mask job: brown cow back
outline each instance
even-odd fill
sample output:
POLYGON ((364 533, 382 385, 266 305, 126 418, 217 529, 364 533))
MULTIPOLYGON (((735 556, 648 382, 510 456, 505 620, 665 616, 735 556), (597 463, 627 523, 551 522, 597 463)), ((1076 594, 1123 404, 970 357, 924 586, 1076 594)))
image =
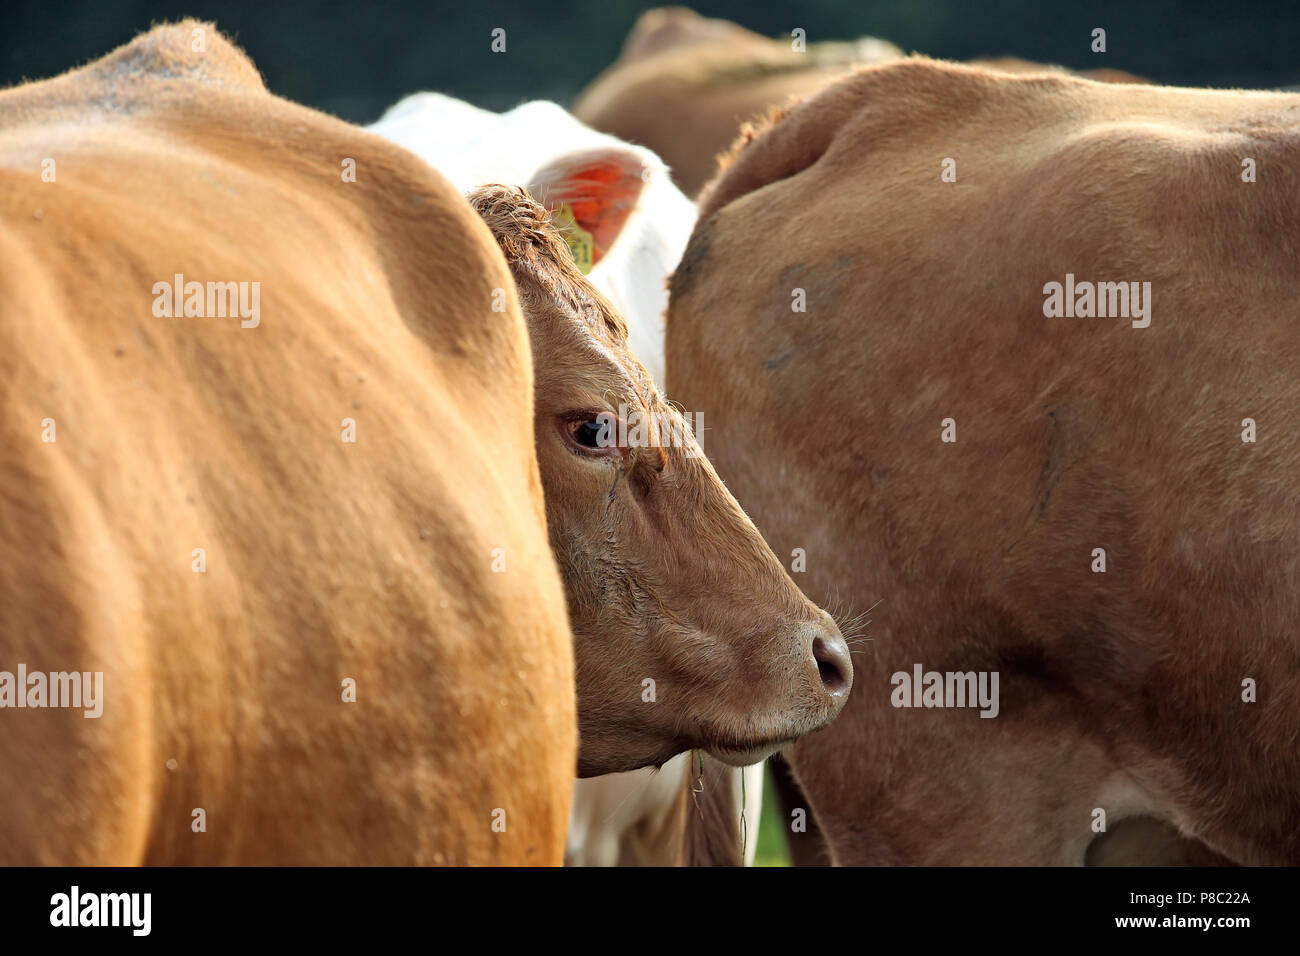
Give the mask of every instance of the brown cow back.
POLYGON ((339 121, 268 95, 250 62, 208 25, 190 21, 156 29, 81 71, 0 93, 0 297, 6 302, 0 355, 0 668, 103 671, 105 704, 99 720, 66 709, 0 711, 0 763, 13 781, 0 804, 0 860, 21 863, 560 863, 576 747, 572 663, 563 596, 549 551, 533 444, 528 340, 507 268, 484 226, 447 182, 405 151, 339 121), (260 281, 260 320, 155 316, 153 284, 178 273, 194 281, 260 281), (56 182, 41 182, 42 159, 56 160, 56 182), (507 574, 491 571, 496 548, 506 549, 507 574), (56 422, 56 442, 42 442, 43 420, 56 422), (356 182, 342 179, 344 159, 356 160, 356 182), (347 679, 355 681, 355 704, 342 699, 347 679))
POLYGON ((805 592, 874 610, 871 640, 855 658, 859 687, 837 724, 786 751, 838 862, 1081 863, 1100 807, 1111 817, 1154 816, 1239 863, 1300 860, 1300 765, 1293 747, 1300 704, 1300 653, 1292 626, 1300 613, 1300 454, 1296 251, 1300 96, 1105 85, 1068 77, 1012 76, 919 59, 862 70, 784 116, 739 152, 701 204, 701 217, 673 284, 668 330, 669 389, 678 401, 714 412, 710 456, 778 554, 806 549, 805 592), (971 710, 892 707, 892 675, 919 665, 939 672, 1000 672, 1001 712, 990 720, 971 710), (1128 318, 1045 317, 1045 285, 1071 273, 1081 280, 1151 282, 1151 325, 1136 329, 1128 318), (1245 418, 1257 422, 1258 441, 1242 442, 1245 418), (1245 158, 1257 164, 1257 182, 1243 180, 1245 158), (804 293, 807 312, 792 311, 793 289, 804 293), (944 182, 945 158, 955 161, 956 181, 944 182), (1097 548, 1105 549, 1106 573, 1094 572, 1097 548), (944 442, 945 418, 954 421, 956 442, 944 442))

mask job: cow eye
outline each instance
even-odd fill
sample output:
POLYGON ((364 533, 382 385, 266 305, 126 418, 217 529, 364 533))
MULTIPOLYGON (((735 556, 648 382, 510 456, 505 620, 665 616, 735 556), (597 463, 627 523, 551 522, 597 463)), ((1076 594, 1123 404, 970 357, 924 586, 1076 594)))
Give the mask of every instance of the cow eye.
POLYGON ((590 412, 574 414, 561 422, 561 431, 571 444, 581 451, 595 454, 616 455, 618 451, 616 445, 615 418, 607 412, 590 412))
POLYGON ((603 447, 602 436, 605 432, 605 427, 599 420, 593 419, 573 423, 571 427, 574 440, 580 445, 594 449, 603 447))

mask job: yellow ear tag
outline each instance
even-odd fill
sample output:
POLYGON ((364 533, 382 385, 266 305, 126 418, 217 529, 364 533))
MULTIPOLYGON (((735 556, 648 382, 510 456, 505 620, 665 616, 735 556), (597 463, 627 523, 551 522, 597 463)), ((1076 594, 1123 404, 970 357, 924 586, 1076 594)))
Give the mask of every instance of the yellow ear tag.
POLYGON ((552 211, 552 221, 565 240, 576 266, 582 274, 589 275, 594 264, 594 236, 579 225, 569 203, 562 203, 552 211))

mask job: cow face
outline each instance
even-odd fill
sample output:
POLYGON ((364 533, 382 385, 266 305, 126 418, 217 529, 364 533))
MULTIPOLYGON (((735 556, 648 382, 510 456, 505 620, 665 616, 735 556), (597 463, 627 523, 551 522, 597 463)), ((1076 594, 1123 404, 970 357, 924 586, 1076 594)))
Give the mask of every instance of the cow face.
POLYGON ((648 373, 628 349, 624 320, 574 267, 567 247, 548 222, 547 211, 519 188, 490 185, 468 197, 498 240, 511 266, 527 321, 534 361, 536 448, 545 494, 551 545, 564 581, 575 642, 580 734, 579 773, 588 776, 656 764, 696 746, 735 766, 755 762, 788 742, 828 724, 844 705, 853 674, 845 642, 830 616, 804 598, 704 457, 683 416, 662 398, 648 373))

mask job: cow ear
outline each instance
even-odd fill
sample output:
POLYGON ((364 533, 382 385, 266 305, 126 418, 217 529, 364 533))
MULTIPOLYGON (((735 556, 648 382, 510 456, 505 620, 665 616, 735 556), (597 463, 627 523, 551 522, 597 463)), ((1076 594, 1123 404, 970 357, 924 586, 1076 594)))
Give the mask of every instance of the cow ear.
POLYGON ((633 212, 645 186, 644 171, 648 168, 642 158, 633 150, 601 147, 576 151, 554 160, 536 171, 528 184, 529 192, 552 213, 556 225, 563 231, 570 222, 591 237, 593 265, 609 252, 633 212))

